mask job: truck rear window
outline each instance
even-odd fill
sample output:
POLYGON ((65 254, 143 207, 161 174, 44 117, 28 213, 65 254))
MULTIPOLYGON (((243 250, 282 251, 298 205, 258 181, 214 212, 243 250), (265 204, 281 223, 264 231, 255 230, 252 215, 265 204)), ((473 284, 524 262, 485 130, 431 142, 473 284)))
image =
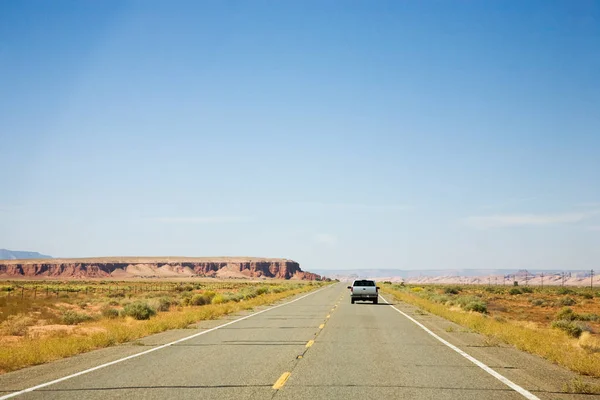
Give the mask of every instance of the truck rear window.
POLYGON ((355 281, 353 286, 375 286, 375 282, 374 281, 366 280, 362 280, 360 281, 355 281))

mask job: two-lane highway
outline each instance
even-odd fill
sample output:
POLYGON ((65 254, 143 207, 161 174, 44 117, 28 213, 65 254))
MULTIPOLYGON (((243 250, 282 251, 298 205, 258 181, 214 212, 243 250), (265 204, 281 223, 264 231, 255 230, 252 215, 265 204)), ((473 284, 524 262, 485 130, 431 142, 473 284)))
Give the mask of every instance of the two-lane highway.
MULTIPOLYGON (((190 331, 189 336, 196 336, 139 356, 114 363, 22 394, 17 398, 72 399, 103 399, 107 398, 146 399, 185 398, 226 399, 254 398, 261 399, 396 399, 524 399, 528 394, 520 393, 430 334, 390 305, 363 303, 350 304, 346 284, 341 283, 315 292, 294 301, 209 331, 190 331)), ((24 371, 2 376, 3 395, 30 387, 10 380, 24 371)), ((36 385, 44 383, 44 374, 36 378, 36 385)), ((140 352, 158 348, 154 347, 141 348, 140 352)))

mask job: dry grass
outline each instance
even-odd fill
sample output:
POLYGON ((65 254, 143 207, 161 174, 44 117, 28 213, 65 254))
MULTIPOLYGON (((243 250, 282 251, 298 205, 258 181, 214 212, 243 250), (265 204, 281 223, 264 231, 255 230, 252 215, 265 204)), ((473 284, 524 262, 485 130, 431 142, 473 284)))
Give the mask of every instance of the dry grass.
POLYGON ((409 303, 489 337, 488 341, 495 342, 502 342, 514 345, 519 349, 541 356, 553 362, 566 367, 576 372, 600 378, 600 353, 588 350, 590 348, 597 349, 598 341, 591 336, 583 335, 578 339, 570 337, 563 331, 521 321, 517 318, 511 319, 509 310, 503 311, 501 317, 474 312, 467 312, 460 308, 452 307, 449 302, 438 302, 425 298, 413 291, 397 286, 383 285, 382 290, 393 295, 399 300, 409 303))
POLYGON ((31 317, 24 314, 8 315, 7 319, 0 323, 0 334, 7 336, 22 336, 26 334, 29 327, 35 324, 35 320, 31 317))
POLYGON ((584 382, 582 379, 575 379, 570 382, 563 385, 563 392, 567 393, 586 394, 600 394, 600 385, 597 385, 584 382))
MULTIPOLYGON (((35 326, 37 334, 27 334, 28 327, 32 325, 32 318, 22 313, 17 317, 7 317, 0 326, 11 334, 16 333, 24 336, 18 340, 2 341, 0 348, 0 372, 2 373, 67 357, 88 351, 134 340, 171 329, 184 328, 199 321, 218 318, 242 310, 249 310, 259 306, 269 304, 290 296, 311 290, 321 285, 313 284, 289 284, 273 285, 267 290, 254 290, 260 287, 267 287, 263 283, 250 286, 245 284, 243 289, 220 297, 213 296, 214 303, 199 306, 185 305, 180 301, 175 305, 164 306, 164 312, 159 312, 145 320, 123 315, 123 304, 131 304, 130 300, 125 298, 118 301, 106 299, 95 306, 96 314, 87 303, 78 305, 93 315, 92 321, 82 323, 82 310, 76 316, 72 310, 63 308, 62 315, 67 315, 77 325, 64 330, 65 325, 48 325, 53 321, 43 320, 48 326, 35 326), (108 313, 100 312, 101 308, 108 309, 107 300, 121 310, 121 316, 108 313)), ((189 292, 190 295, 182 294, 182 299, 189 298, 193 292, 189 292)))
POLYGON ((589 352, 596 352, 596 353, 600 352, 600 338, 593 336, 588 332, 583 332, 578 341, 578 345, 589 352))

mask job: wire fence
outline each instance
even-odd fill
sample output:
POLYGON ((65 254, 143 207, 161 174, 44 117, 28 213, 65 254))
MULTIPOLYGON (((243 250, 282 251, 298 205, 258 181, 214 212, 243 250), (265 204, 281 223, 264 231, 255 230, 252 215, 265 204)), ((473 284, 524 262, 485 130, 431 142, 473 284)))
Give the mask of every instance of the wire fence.
MULTIPOLYGON (((85 285, 59 284, 5 283, 0 285, 0 298, 17 299, 63 298, 87 296, 126 297, 139 294, 155 292, 177 292, 197 290, 234 290, 253 285, 257 285, 257 283, 244 282, 228 283, 197 283, 191 284, 182 282, 180 283, 148 283, 124 284, 106 284, 102 283, 85 285)), ((273 285, 273 283, 261 282, 260 285, 273 285)))

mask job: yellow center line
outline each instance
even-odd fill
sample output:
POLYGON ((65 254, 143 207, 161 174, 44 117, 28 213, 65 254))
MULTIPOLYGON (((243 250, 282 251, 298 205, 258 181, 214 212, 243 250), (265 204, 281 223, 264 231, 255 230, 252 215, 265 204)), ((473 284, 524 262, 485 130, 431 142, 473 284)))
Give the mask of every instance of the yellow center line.
POLYGON ((314 340, 309 340, 306 345, 305 347, 307 348, 311 347, 314 343, 314 340))
POLYGON ((319 327, 319 329, 323 329, 324 328, 324 324, 321 324, 319 327))
POLYGON ((283 387, 290 376, 291 374, 291 372, 284 372, 280 377, 275 383, 272 387, 273 389, 277 390, 283 387))
POLYGON ((331 316, 332 315, 327 315, 326 318, 330 318, 331 316))

